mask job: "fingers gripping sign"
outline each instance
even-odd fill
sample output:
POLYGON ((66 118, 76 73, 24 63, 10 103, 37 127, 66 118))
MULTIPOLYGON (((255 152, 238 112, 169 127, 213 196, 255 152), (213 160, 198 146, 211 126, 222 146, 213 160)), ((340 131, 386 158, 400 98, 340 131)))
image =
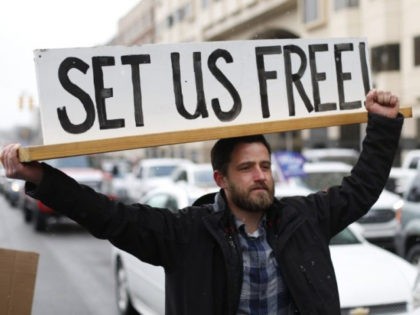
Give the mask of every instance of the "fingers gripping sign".
POLYGON ((31 182, 35 184, 39 184, 42 178, 43 170, 40 164, 36 161, 27 163, 20 162, 19 157, 19 150, 22 145, 14 143, 16 144, 9 144, 4 147, 3 148, 0 154, 0 159, 5 169, 6 176, 10 178, 19 179, 31 182))

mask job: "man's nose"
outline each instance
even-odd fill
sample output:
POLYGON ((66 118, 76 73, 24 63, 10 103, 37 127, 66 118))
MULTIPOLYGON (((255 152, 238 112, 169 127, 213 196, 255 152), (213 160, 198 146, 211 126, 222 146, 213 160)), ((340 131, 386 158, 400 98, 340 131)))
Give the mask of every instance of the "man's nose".
POLYGON ((254 171, 254 179, 257 180, 262 181, 260 180, 265 180, 267 178, 267 174, 266 173, 261 167, 257 166, 254 171))

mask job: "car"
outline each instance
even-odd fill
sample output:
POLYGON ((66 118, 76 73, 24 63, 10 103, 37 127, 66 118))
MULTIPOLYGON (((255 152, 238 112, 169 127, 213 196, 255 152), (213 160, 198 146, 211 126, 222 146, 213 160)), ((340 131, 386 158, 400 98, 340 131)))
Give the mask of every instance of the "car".
POLYGON ((408 314, 420 305, 413 303, 414 294, 418 294, 420 288, 418 273, 418 269, 397 255, 368 242, 361 234, 362 230, 358 223, 354 223, 334 237, 330 242, 331 256, 334 266, 337 279, 341 306, 341 314, 408 314), (364 313, 356 313, 357 309, 364 309, 364 313))
POLYGON ((171 177, 173 171, 181 164, 194 163, 188 159, 176 158, 148 158, 140 160, 133 169, 132 173, 128 174, 125 178, 126 187, 129 198, 137 203, 145 193, 158 186, 166 182, 171 181, 170 177, 171 177))
POLYGON ((3 188, 4 189, 3 193, 5 198, 12 207, 17 207, 19 204, 21 199, 21 195, 24 187, 24 183, 25 183, 23 180, 6 178, 3 188))
POLYGON ((409 261, 414 264, 420 263, 420 170, 410 183, 406 191, 403 196, 404 202, 401 213, 401 225, 395 239, 396 245, 397 253, 409 261))
MULTIPOLYGON (((115 278, 117 307, 120 315, 144 314, 142 315, 152 314, 156 315, 165 313, 164 292, 164 272, 162 267, 154 266, 143 262, 130 254, 112 246, 112 261, 115 278)), ((190 200, 186 190, 170 182, 166 182, 165 184, 152 190, 141 198, 141 202, 155 207, 164 208, 168 208, 174 212, 191 204, 194 200, 190 200)))
POLYGON ((332 186, 341 184, 343 177, 349 176, 352 169, 351 165, 343 162, 337 161, 320 161, 316 162, 307 162, 303 164, 303 171, 304 175, 299 177, 301 181, 302 181, 304 185, 308 187, 314 191, 325 190, 332 186))
POLYGON ((376 202, 366 214, 357 221, 357 222, 361 224, 363 230, 362 233, 366 239, 375 244, 383 247, 389 250, 395 251, 395 238, 397 233, 400 228, 400 218, 402 209, 404 202, 402 198, 398 195, 390 192, 384 189, 376 202))
POLYGON ((397 167, 392 167, 390 173, 388 180, 384 188, 403 197, 405 191, 408 189, 408 186, 414 177, 417 173, 416 169, 397 167))
MULTIPOLYGON (((400 223, 399 219, 401 210, 404 203, 400 196, 384 189, 376 202, 364 216, 358 220, 363 229, 362 234, 366 239, 375 244, 383 247, 389 250, 395 250, 395 236, 399 228, 400 223)), ((326 190, 330 187, 335 185, 339 185, 344 177, 349 175, 352 169, 352 165, 337 161, 320 161, 318 162, 307 162, 303 164, 304 175, 299 177, 296 181, 301 181, 303 185, 307 187, 313 191, 326 190)))
POLYGON ((304 148, 301 153, 308 162, 319 162, 324 161, 341 162, 352 165, 356 163, 360 154, 357 150, 348 148, 304 148))
POLYGON ((131 167, 130 163, 126 160, 122 159, 109 159, 102 162, 101 168, 112 176, 111 191, 111 195, 114 199, 123 203, 129 204, 135 202, 130 197, 128 191, 127 182, 126 178, 131 171, 131 167))
POLYGON ((4 194, 6 187, 8 179, 6 176, 5 171, 5 170, 2 164, 0 162, 0 193, 2 193, 4 194))
POLYGON ((178 186, 186 190, 186 192, 189 196, 189 199, 193 201, 199 197, 208 193, 214 192, 220 190, 216 183, 213 176, 213 169, 211 163, 182 163, 174 170, 171 176, 171 180, 178 186))
POLYGON ((409 169, 413 169, 415 170, 419 168, 420 166, 420 149, 416 149, 418 150, 411 150, 406 153, 403 158, 401 165, 402 168, 409 169))
MULTIPOLYGON (((76 156, 47 160, 45 162, 67 174, 81 184, 87 185, 96 191, 107 195, 111 198, 111 175, 94 166, 92 161, 88 156, 84 155, 82 156, 76 156)), ((26 194, 22 194, 22 198, 21 205, 23 212, 25 222, 29 223, 33 222, 35 231, 45 232, 53 219, 57 222, 61 220, 65 221, 69 220, 40 201, 33 198, 26 194)))
MULTIPOLYGON (((355 222, 332 239, 330 246, 332 260, 335 268, 342 310, 342 314, 352 314, 357 308, 371 309, 373 315, 375 310, 381 310, 383 314, 409 314, 408 312, 413 310, 412 289, 417 288, 414 292, 420 292, 419 278, 416 268, 400 257, 366 241, 361 234, 362 228, 355 222)), ((119 312, 124 315, 133 314, 156 315, 165 313, 165 277, 163 268, 144 263, 135 257, 115 247, 112 247, 112 262, 116 283, 116 299, 119 312)), ((164 188, 158 188, 144 196, 142 201, 152 206, 168 208, 174 212, 191 204, 184 190, 178 190, 169 185, 164 188)))

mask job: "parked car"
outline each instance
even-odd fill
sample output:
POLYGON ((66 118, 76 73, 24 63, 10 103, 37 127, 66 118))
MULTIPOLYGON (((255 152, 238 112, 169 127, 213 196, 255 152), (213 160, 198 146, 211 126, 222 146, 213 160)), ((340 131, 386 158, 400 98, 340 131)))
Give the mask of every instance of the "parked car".
POLYGON ((299 178, 303 183, 305 185, 314 191, 325 190, 332 186, 340 184, 344 176, 349 176, 352 169, 351 165, 343 162, 335 161, 320 161, 316 162, 308 162, 304 163, 303 167, 304 175, 299 178))
MULTIPOLYGON (((59 169, 80 183, 88 186, 99 192, 106 194, 110 196, 111 186, 111 178, 109 174, 93 166, 89 156, 76 156, 51 160, 45 161, 50 165, 59 169)), ((45 231, 52 220, 58 221, 63 220, 67 221, 69 220, 40 201, 33 198, 23 193, 22 207, 24 218, 27 223, 33 222, 36 231, 45 231)))
POLYGON ((123 159, 109 159, 102 162, 101 168, 112 176, 111 190, 111 194, 114 199, 127 204, 135 202, 129 196, 127 181, 127 177, 131 172, 131 165, 127 160, 123 159))
POLYGON ((363 230, 362 233, 366 239, 375 244, 390 250, 395 250, 395 238, 397 233, 400 228, 400 219, 402 208, 404 203, 401 197, 384 189, 377 201, 365 215, 356 222, 361 224, 363 230))
POLYGON ((396 247, 398 254, 405 258, 409 261, 414 264, 420 263, 420 170, 410 183, 404 195, 404 205, 401 214, 401 227, 396 236, 396 247))
POLYGON ((420 165, 420 150, 410 150, 412 151, 408 151, 404 156, 401 165, 402 168, 409 169, 418 169, 418 168, 420 165))
POLYGON ((174 170, 172 174, 171 179, 176 185, 185 190, 191 202, 195 200, 201 196, 209 193, 214 192, 220 190, 216 183, 213 176, 213 169, 210 163, 183 163, 174 170))
POLYGON ((388 190, 397 194, 401 196, 403 196, 405 192, 408 188, 408 186, 414 177, 417 173, 416 169, 397 167, 393 167, 391 170, 388 180, 385 187, 388 190))
POLYGON ((308 162, 319 162, 323 161, 342 162, 347 164, 354 165, 357 161, 359 156, 359 152, 357 150, 345 148, 326 148, 312 149, 306 148, 301 151, 303 155, 308 162))
MULTIPOLYGON (((355 223, 341 232, 331 240, 331 255, 336 273, 342 310, 342 314, 354 314, 350 311, 360 308, 370 309, 372 314, 408 314, 414 308, 412 297, 413 292, 420 292, 416 268, 401 258, 366 241, 361 234, 362 229, 359 224, 355 223), (413 287, 418 289, 413 291, 413 287)), ((116 299, 120 314, 138 314, 151 315, 164 314, 165 308, 165 277, 163 268, 144 263, 133 256, 115 247, 112 247, 112 260, 116 281, 116 299)), ((190 205, 192 201, 187 196, 184 190, 170 185, 150 191, 141 201, 152 206, 168 208, 175 212, 179 209, 190 205)))
MULTIPOLYGON (((400 196, 384 189, 376 202, 364 216, 358 220, 363 229, 362 234, 366 239, 375 244, 390 250, 395 250, 395 241, 394 239, 400 224, 399 220, 400 212, 404 203, 400 196)), ((351 165, 342 162, 330 161, 322 161, 318 162, 308 162, 303 165, 304 174, 300 179, 304 185, 314 191, 325 190, 334 185, 339 185, 344 177, 349 175, 352 169, 351 165)))
POLYGON ((21 194, 24 186, 24 181, 16 179, 14 179, 6 178, 3 188, 5 190, 3 191, 5 198, 12 207, 17 207, 19 203, 21 198, 21 194))
POLYGON ((152 189, 166 182, 171 181, 170 176, 171 178, 172 173, 180 164, 193 163, 187 159, 173 158, 149 158, 147 159, 143 159, 133 168, 133 172, 127 175, 125 179, 128 195, 128 197, 136 202, 140 200, 143 195, 152 189))
POLYGON ((0 193, 2 193, 4 194, 5 190, 6 182, 7 184, 7 179, 8 179, 5 174, 5 170, 2 164, 0 162, 0 193))

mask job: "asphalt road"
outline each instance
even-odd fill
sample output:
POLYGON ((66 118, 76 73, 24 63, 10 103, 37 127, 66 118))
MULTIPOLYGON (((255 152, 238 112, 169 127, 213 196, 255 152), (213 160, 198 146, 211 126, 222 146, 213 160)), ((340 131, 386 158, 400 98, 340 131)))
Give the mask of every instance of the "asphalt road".
POLYGON ((25 223, 20 209, 10 207, 1 194, 0 196, 0 247, 21 250, 33 251, 40 253, 32 312, 32 315, 55 315, 59 314, 68 315, 117 315, 117 310, 115 305, 114 288, 114 279, 111 265, 110 244, 106 241, 96 239, 75 224, 54 225, 47 233, 35 232, 32 226, 25 223))

